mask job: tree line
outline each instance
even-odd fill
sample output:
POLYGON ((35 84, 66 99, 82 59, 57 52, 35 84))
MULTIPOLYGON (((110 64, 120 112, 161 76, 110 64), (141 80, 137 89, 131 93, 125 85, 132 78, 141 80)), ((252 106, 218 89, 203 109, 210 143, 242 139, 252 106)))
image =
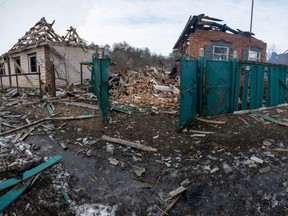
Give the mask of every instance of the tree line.
POLYGON ((116 64, 117 69, 120 70, 125 71, 130 69, 131 70, 135 70, 138 68, 142 68, 146 66, 151 66, 164 68, 167 70, 171 70, 175 62, 175 53, 170 53, 169 56, 164 56, 159 54, 153 53, 152 54, 148 47, 144 48, 137 48, 130 45, 125 41, 123 42, 114 43, 112 47, 108 46, 110 45, 105 45, 105 49, 109 49, 111 61, 116 64))

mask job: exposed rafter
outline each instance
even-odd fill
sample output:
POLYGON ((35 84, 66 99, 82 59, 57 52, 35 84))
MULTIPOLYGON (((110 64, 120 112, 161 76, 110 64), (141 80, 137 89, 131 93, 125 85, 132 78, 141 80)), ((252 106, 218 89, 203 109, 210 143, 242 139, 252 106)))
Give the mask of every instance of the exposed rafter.
POLYGON ((46 19, 44 17, 39 21, 27 32, 26 32, 24 36, 18 40, 18 42, 8 51, 10 52, 17 51, 21 51, 31 47, 32 46, 37 47, 43 44, 43 43, 54 42, 62 42, 63 40, 54 30, 52 27, 54 23, 54 20, 51 24, 47 23, 46 19))
POLYGON ((210 17, 203 14, 201 14, 197 16, 190 16, 181 34, 173 48, 175 49, 178 48, 179 44, 184 41, 186 41, 190 34, 191 33, 195 32, 196 29, 209 30, 207 31, 216 30, 226 32, 228 31, 234 34, 238 34, 249 37, 255 34, 246 31, 242 31, 239 29, 235 30, 229 27, 225 24, 221 24, 217 22, 219 22, 224 21, 219 19, 210 17))
POLYGON ((78 32, 77 34, 76 29, 71 26, 66 35, 67 36, 62 36, 62 37, 57 34, 52 27, 55 21, 51 22, 53 23, 48 23, 45 18, 44 16, 43 18, 34 25, 30 30, 26 32, 24 36, 18 40, 18 42, 7 52, 12 53, 22 51, 31 48, 35 48, 43 45, 57 43, 65 45, 69 45, 76 46, 86 47, 86 41, 79 37, 78 32))
POLYGON ((82 45, 86 46, 86 42, 87 43, 84 39, 80 38, 77 32, 76 33, 76 28, 73 28, 71 25, 70 29, 67 30, 67 35, 62 37, 64 41, 70 45, 82 45))

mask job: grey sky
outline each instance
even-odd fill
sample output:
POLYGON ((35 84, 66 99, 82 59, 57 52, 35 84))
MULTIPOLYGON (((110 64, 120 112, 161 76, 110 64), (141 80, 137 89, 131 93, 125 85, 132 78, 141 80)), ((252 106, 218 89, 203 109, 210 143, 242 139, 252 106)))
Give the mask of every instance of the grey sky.
MULTIPOLYGON (((196 0, 103 0, 87 0, 83 1, 75 0, 51 0, 47 1, 35 0, 0 0, 0 54, 9 50, 17 41, 21 37, 38 21, 44 16, 49 23, 55 20, 53 28, 61 36, 66 34, 66 30, 71 26, 75 27, 80 37, 90 42, 101 45, 107 44, 112 45, 117 42, 126 41, 133 46, 141 48, 148 47, 150 51, 159 54, 168 55, 179 36, 190 15, 198 15, 202 13, 209 16, 221 19, 231 28, 249 31, 250 25, 251 0, 221 0, 217 1, 211 0, 200 1, 196 0)), ((255 32, 255 37, 267 43, 269 49, 272 44, 276 46, 278 52, 285 52, 288 48, 288 29, 286 25, 288 18, 288 0, 254 0, 254 10, 253 27, 252 32, 255 32)))

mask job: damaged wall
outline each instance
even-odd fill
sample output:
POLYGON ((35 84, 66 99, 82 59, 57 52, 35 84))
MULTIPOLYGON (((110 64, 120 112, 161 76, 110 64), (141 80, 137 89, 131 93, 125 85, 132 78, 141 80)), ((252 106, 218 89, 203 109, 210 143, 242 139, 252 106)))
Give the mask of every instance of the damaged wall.
MULTIPOLYGON (((54 46, 50 46, 50 59, 54 64, 56 82, 56 86, 66 86, 67 84, 76 83, 80 83, 80 67, 79 63, 82 61, 91 61, 92 55, 93 50, 84 50, 80 47, 53 45, 54 46)), ((85 67, 83 67, 83 79, 87 79, 91 77, 91 72, 85 67)))
MULTIPOLYGON (((39 71, 41 74, 41 84, 48 86, 50 85, 54 87, 54 74, 55 72, 56 83, 56 87, 65 86, 72 83, 80 83, 81 79, 80 68, 80 61, 91 61, 92 55, 92 50, 88 48, 84 39, 80 38, 75 28, 71 27, 67 31, 66 36, 59 36, 52 27, 55 21, 48 23, 44 16, 28 31, 18 41, 11 49, 0 57, 0 73, 3 87, 13 86, 39 88, 39 71), (22 74, 26 74, 29 73, 32 75, 24 75, 20 76, 22 74), (16 74, 20 74, 17 76, 13 76, 16 74)), ((83 79, 87 79, 90 78, 91 74, 87 68, 83 68, 83 79)))
MULTIPOLYGON (((21 74, 28 73, 34 73, 39 72, 38 70, 40 65, 41 79, 45 81, 45 63, 44 65, 45 60, 44 47, 40 47, 38 48, 31 49, 16 53, 13 53, 3 58, 0 58, 0 64, 4 62, 5 68, 5 74, 3 75, 10 75, 8 74, 14 75, 17 73, 19 74, 18 79, 19 86, 24 87, 33 87, 38 88, 39 86, 38 75, 31 75, 21 76, 21 74), (31 71, 31 61, 30 58, 31 56, 35 56, 36 64, 36 71, 34 70, 31 71), (16 62, 18 63, 21 69, 20 68, 16 66, 16 62), (10 73, 9 70, 9 64, 10 66, 10 73), (19 63, 20 60, 20 65, 19 63)), ((4 77, 2 78, 3 86, 9 86, 9 77, 4 77)), ((16 86, 16 76, 12 76, 11 77, 11 82, 12 86, 16 86)), ((35 69, 33 66, 32 68, 35 69)))
POLYGON ((267 44, 259 40, 252 37, 250 42, 250 38, 242 35, 236 34, 232 34, 219 31, 218 30, 212 31, 203 30, 197 29, 194 33, 189 35, 189 44, 188 55, 194 56, 198 56, 200 48, 204 48, 205 52, 205 56, 209 58, 212 54, 208 52, 213 52, 211 46, 216 45, 220 45, 229 47, 229 59, 233 59, 233 53, 236 49, 239 59, 247 60, 248 54, 249 42, 251 47, 258 47, 259 50, 261 50, 261 62, 266 62, 266 50, 267 44), (223 45, 226 41, 227 45, 223 45), (222 45, 221 43, 222 40, 222 45))
MULTIPOLYGON (((56 81, 56 87, 65 86, 72 83, 80 83, 80 69, 79 62, 84 61, 91 61, 92 55, 92 50, 84 50, 80 47, 65 46, 57 45, 49 45, 50 51, 45 53, 45 48, 44 46, 37 48, 27 50, 17 53, 11 54, 9 59, 6 57, 4 62, 4 58, 1 58, 0 63, 4 63, 5 71, 5 75, 9 75, 8 64, 10 64, 11 75, 18 73, 18 82, 19 86, 23 87, 34 88, 39 88, 39 79, 38 75, 30 75, 22 76, 19 74, 27 73, 31 73, 29 64, 29 56, 35 55, 36 60, 37 73, 40 65, 41 81, 45 84, 49 84, 49 78, 47 78, 47 74, 49 70, 48 65, 44 62, 50 59, 54 64, 56 81), (20 64, 21 70, 18 70, 14 63, 14 59, 20 59, 20 64), (48 55, 46 59, 45 55, 48 55)), ((87 79, 91 77, 91 72, 85 67, 83 67, 83 79, 87 79)), ((2 80, 5 87, 9 86, 9 77, 3 77, 2 80)), ((17 86, 16 80, 16 76, 11 76, 12 86, 17 86)))
POLYGON ((239 29, 233 29, 226 25, 221 23, 223 20, 216 18, 205 16, 205 14, 201 14, 197 16, 190 16, 180 36, 176 42, 173 48, 178 50, 178 54, 184 54, 192 56, 198 58, 200 48, 204 48, 205 53, 204 54, 206 60, 226 60, 232 59, 235 49, 238 53, 238 58, 241 60, 245 60, 261 62, 266 62, 266 52, 267 44, 262 41, 255 38, 253 33, 248 31, 243 31, 239 29))

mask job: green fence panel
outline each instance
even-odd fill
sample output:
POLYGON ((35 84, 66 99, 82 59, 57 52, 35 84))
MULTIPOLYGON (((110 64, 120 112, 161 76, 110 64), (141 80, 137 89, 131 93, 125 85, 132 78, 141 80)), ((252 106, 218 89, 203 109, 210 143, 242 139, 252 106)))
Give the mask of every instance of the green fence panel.
POLYGON ((269 87, 267 91, 268 91, 269 96, 269 100, 267 105, 270 107, 273 106, 275 106, 279 103, 277 103, 279 95, 278 94, 279 92, 277 88, 277 72, 277 68, 273 67, 269 67, 268 72, 268 85, 269 87))
POLYGON ((264 72, 264 69, 259 65, 251 65, 251 77, 249 89, 250 90, 249 101, 249 109, 254 109, 262 107, 263 93, 264 72))
POLYGON ((199 59, 199 70, 198 74, 199 72, 198 81, 198 86, 199 90, 197 91, 198 93, 198 111, 199 115, 203 115, 203 86, 204 82, 203 84, 204 72, 204 56, 200 56, 199 59))
POLYGON ((100 115, 102 119, 102 121, 106 122, 107 120, 107 114, 109 110, 109 97, 108 68, 110 60, 108 59, 99 59, 96 54, 94 57, 93 55, 93 63, 92 74, 95 74, 94 84, 95 86, 95 92, 97 97, 100 115))
POLYGON ((259 108, 263 106, 263 102, 264 88, 264 75, 265 67, 263 66, 258 66, 256 79, 257 83, 257 87, 256 100, 256 104, 255 108, 259 108))
POLYGON ((288 66, 279 65, 265 64, 254 62, 238 62, 236 57, 231 61, 224 61, 206 60, 205 63, 202 55, 199 59, 199 69, 197 69, 197 60, 187 60, 181 59, 180 64, 180 107, 179 116, 180 120, 179 127, 180 129, 188 125, 198 113, 205 116, 214 115, 231 112, 238 110, 255 109, 265 106, 274 106, 285 103, 288 98, 287 92, 288 88, 286 80, 288 66))
POLYGON ((279 104, 281 104, 285 103, 285 93, 287 88, 286 79, 286 75, 287 69, 283 67, 279 68, 279 74, 278 78, 279 82, 279 104))
POLYGON ((230 112, 231 88, 231 72, 232 66, 231 62, 227 61, 219 61, 207 60, 206 63, 205 82, 204 86, 205 90, 204 97, 204 107, 203 105, 204 110, 203 114, 207 116, 208 115, 215 115, 223 113, 227 113, 230 112))
POLYGON ((249 86, 250 78, 251 74, 250 69, 246 69, 245 71, 244 78, 243 90, 242 97, 242 101, 241 108, 242 110, 246 110, 248 107, 248 94, 249 86))
POLYGON ((230 98, 231 96, 230 101, 230 110, 231 112, 235 111, 235 106, 234 108, 235 100, 239 101, 238 100, 238 97, 235 97, 235 93, 239 91, 236 90, 237 86, 239 88, 239 84, 237 85, 236 84, 238 80, 237 73, 237 57, 233 57, 232 63, 231 80, 231 91, 230 98))
POLYGON ((239 108, 239 100, 240 84, 241 71, 241 67, 238 67, 238 64, 237 59, 233 59, 233 69, 232 73, 235 73, 234 79, 233 80, 232 78, 232 85, 234 85, 234 90, 231 95, 233 101, 233 105, 231 105, 231 112, 237 111, 239 108), (234 80, 234 82, 233 81, 234 80))
POLYGON ((189 125, 197 114, 197 61, 195 60, 187 60, 181 59, 180 62, 180 100, 179 121, 179 125, 178 130, 180 130, 185 127, 189 125))

